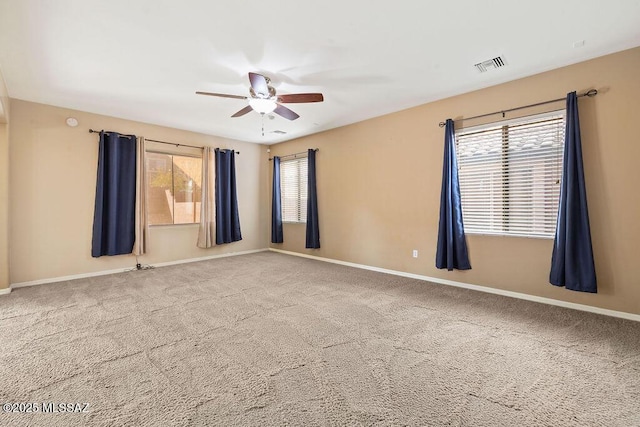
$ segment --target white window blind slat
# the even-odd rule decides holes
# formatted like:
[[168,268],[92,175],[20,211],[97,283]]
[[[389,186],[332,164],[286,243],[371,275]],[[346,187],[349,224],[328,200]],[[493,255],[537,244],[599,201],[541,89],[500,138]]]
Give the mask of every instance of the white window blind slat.
[[481,127],[459,130],[456,134],[456,140],[464,226],[467,233],[508,235],[552,238],[555,232],[562,168],[562,158],[564,146],[564,111],[551,113],[503,122]]

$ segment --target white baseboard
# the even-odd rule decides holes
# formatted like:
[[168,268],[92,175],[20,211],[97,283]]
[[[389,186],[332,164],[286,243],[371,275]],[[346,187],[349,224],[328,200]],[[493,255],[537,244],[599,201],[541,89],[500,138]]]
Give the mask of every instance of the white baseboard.
[[457,287],[499,295],[567,308],[610,316],[640,322],[640,315],[569,302],[543,297],[471,284],[444,279],[382,268],[316,256],[312,255],[288,251],[273,248],[269,248],[270,251],[306,258],[352,267],[389,274]]
[[121,268],[119,269],[105,270],[101,271],[72,275],[55,277],[35,280],[31,281],[13,283],[10,285],[12,289],[39,285],[59,282],[72,280],[105,275],[126,272],[130,268]]
[[[124,268],[72,275],[56,277],[24,282],[12,283],[8,291],[0,290],[0,296],[4,293],[9,293],[11,289],[59,282],[98,276],[106,275],[131,271],[131,268]],[[202,257],[152,264],[153,267],[159,267],[209,260],[219,258],[249,254],[259,252],[268,251],[267,247],[262,249],[261,249],[227,253]]]
[[203,257],[180,260],[160,263],[152,264],[155,267],[160,267],[181,264],[208,260],[220,258],[250,254],[255,253],[268,251],[268,248],[264,248],[260,249],[250,250],[245,251],[226,253],[222,254]]
[[10,293],[12,289],[11,287],[8,288],[0,289],[0,295],[6,295]]

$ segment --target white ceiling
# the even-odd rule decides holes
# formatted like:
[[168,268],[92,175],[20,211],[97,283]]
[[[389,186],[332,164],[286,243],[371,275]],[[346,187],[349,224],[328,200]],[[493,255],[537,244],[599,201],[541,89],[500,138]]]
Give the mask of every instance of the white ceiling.
[[[328,0],[313,2],[289,0],[262,1],[239,0],[0,0],[0,65],[10,97],[258,143],[274,143],[325,130],[640,45],[640,0],[485,0],[430,1],[424,0]],[[265,137],[261,136],[261,116],[254,111],[240,118],[229,117],[245,106],[247,101],[194,95],[197,90],[248,96],[248,71],[269,75],[278,93],[323,92],[326,102],[309,104],[286,104],[302,117],[292,122],[278,116],[265,120]],[[509,65],[480,75],[473,64],[500,55],[504,57]],[[285,135],[270,133],[275,130],[286,131]],[[584,40],[582,48],[573,44]]]

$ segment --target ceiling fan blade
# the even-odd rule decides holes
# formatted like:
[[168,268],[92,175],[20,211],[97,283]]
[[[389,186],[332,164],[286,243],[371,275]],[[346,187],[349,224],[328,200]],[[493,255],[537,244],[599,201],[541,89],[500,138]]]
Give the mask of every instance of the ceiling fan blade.
[[285,103],[302,103],[319,102],[323,102],[324,99],[322,93],[301,93],[299,94],[290,94],[282,95],[278,96],[278,102]]
[[251,86],[254,90],[256,94],[261,94],[265,96],[269,96],[270,94],[267,80],[265,76],[255,73],[249,72],[249,78]]
[[275,108],[273,112],[289,120],[294,120],[300,117],[299,116],[299,115],[293,111],[286,107],[278,104],[276,108]]
[[238,99],[247,99],[247,97],[245,96],[232,95],[228,94],[214,93],[210,92],[196,91],[196,94],[201,95],[213,96],[220,97]]
[[232,117],[239,117],[244,115],[253,110],[253,108],[249,105],[248,105],[231,116]]

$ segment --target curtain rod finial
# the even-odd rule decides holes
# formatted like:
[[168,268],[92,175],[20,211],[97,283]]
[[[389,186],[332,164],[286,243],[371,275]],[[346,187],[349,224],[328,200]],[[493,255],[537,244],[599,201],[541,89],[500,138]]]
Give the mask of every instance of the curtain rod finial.
[[445,122],[440,122],[439,125],[439,127],[444,127],[445,126]]

